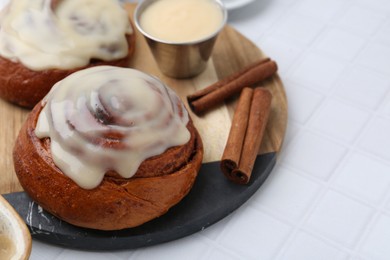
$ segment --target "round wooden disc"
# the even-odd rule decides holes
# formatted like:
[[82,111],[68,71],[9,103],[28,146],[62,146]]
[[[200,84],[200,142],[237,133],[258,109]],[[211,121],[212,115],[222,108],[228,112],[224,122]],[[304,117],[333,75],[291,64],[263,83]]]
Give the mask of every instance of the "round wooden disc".
[[[284,88],[280,79],[276,73],[272,78],[260,83],[262,87],[269,89],[273,96],[271,111],[262,144],[255,164],[250,182],[246,185],[238,185],[227,180],[220,171],[219,164],[226,142],[229,133],[231,122],[238,96],[233,97],[221,106],[200,117],[190,112],[195,125],[199,131],[203,140],[205,151],[204,162],[194,186],[188,195],[177,205],[170,209],[168,213],[157,219],[135,228],[111,232],[105,232],[80,228],[65,223],[41,209],[23,192],[19,193],[7,194],[6,198],[16,209],[21,216],[28,221],[28,225],[33,237],[51,243],[69,247],[93,250],[127,249],[167,242],[194,233],[207,227],[223,218],[239,207],[253,195],[272,171],[277,155],[281,148],[286,130],[287,120],[287,103]],[[213,83],[246,66],[266,56],[257,46],[229,26],[226,26],[218,38],[211,58],[205,71],[200,75],[194,78],[183,80],[178,80],[166,77],[159,71],[157,66],[143,36],[136,32],[137,41],[135,54],[131,62],[130,67],[149,73],[158,77],[178,93],[182,99],[186,101],[186,96]],[[28,112],[0,100],[0,108],[2,112],[0,119],[0,153],[1,157],[0,172],[2,176],[0,180],[0,193],[8,193],[22,190],[15,176],[12,161],[12,150],[14,141],[21,126]],[[134,5],[130,4],[127,7],[130,17],[133,17]]]

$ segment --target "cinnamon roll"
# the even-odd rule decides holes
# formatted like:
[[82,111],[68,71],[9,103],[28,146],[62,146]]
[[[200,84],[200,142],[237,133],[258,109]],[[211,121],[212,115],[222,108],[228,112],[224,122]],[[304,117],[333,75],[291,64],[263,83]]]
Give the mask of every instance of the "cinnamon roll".
[[185,107],[179,97],[158,79],[136,70],[107,66],[99,66],[74,73],[56,84],[45,98],[35,106],[22,128],[16,141],[13,154],[15,170],[22,186],[29,195],[45,209],[61,219],[77,226],[103,230],[115,230],[138,226],[163,214],[176,204],[190,191],[202,163],[203,151],[202,141]]
[[41,100],[55,83],[78,70],[99,65],[126,66],[134,51],[135,43],[135,34],[127,12],[117,0],[16,0],[11,0],[0,13],[0,97],[8,101],[24,107],[31,108]]

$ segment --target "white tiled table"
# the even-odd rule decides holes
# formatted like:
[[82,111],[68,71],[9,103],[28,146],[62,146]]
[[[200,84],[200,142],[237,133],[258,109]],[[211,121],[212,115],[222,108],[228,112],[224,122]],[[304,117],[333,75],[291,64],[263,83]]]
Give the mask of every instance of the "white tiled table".
[[277,165],[268,180],[249,201],[230,216],[201,232],[176,241],[143,249],[114,252],[87,252],[65,249],[34,241],[31,259],[94,259],[170,259],[337,259],[390,259],[390,30],[390,0],[258,0],[253,3],[229,13],[229,24],[253,41],[267,54],[278,62],[280,69],[279,73],[285,85],[289,103],[289,119],[287,136]]

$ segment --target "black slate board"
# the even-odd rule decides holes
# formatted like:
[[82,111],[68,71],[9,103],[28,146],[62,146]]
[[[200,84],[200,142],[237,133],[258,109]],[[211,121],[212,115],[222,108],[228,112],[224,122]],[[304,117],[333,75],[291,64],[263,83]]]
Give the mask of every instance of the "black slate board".
[[108,250],[131,249],[158,244],[174,240],[200,231],[225,217],[235,210],[248,200],[264,182],[274,167],[276,159],[276,153],[268,153],[257,156],[250,183],[246,185],[238,185],[227,180],[219,169],[219,162],[215,162],[203,164],[196,181],[190,193],[178,204],[161,217],[135,228],[118,231],[100,231],[76,227],[60,220],[44,210],[29,198],[27,194],[23,192],[7,194],[3,195],[27,223],[33,238],[49,243],[66,247],[87,250]]

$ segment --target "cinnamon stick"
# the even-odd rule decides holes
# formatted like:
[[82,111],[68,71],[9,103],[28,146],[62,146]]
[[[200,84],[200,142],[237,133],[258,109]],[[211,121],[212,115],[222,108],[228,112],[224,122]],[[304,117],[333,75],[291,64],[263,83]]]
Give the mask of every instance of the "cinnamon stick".
[[[224,151],[222,158],[221,168],[224,173],[229,173],[238,167],[245,137],[245,135],[248,123],[250,108],[252,101],[253,93],[253,89],[246,87],[242,91],[236,107],[231,126],[227,142]],[[229,178],[229,174],[226,176]]]
[[254,63],[240,71],[229,76],[191,95],[187,96],[188,103],[193,112],[199,115],[217,105],[233,95],[238,93],[245,87],[250,86],[263,80],[273,75],[277,70],[277,63],[267,58]]
[[227,142],[221,161],[221,169],[227,178],[234,182],[241,184],[246,184],[249,182],[255,161],[263,138],[271,107],[272,95],[267,89],[259,88],[252,89],[250,88],[245,88],[242,92],[234,114],[232,124]]

